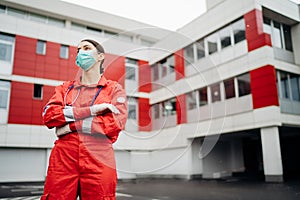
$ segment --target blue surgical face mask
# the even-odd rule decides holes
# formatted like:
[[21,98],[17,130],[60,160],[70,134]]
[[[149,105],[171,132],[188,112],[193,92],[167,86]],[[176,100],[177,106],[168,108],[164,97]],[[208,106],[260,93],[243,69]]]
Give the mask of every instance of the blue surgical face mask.
[[95,51],[93,50],[79,50],[79,51],[76,57],[76,65],[80,67],[81,68],[86,71],[88,70],[96,63],[96,59],[94,57]]

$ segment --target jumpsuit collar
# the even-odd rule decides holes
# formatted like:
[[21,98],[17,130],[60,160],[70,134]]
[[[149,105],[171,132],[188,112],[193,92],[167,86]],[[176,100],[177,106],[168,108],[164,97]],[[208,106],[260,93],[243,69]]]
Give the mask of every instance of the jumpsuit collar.
[[89,87],[97,87],[104,86],[102,87],[106,86],[107,82],[107,79],[102,75],[100,79],[97,84],[92,84],[88,85],[84,84],[81,83],[81,75],[80,78],[75,80],[74,85],[75,88],[84,87],[82,86]]

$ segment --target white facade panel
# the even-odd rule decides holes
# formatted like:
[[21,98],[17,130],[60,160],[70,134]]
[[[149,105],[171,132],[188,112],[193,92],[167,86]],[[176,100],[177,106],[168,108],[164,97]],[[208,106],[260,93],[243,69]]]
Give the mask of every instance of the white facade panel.
[[26,182],[35,181],[44,181],[47,161],[47,156],[46,149],[27,149],[29,148],[23,149],[19,148],[15,149],[9,148],[1,148],[0,153],[1,160],[0,173],[0,182],[11,182],[28,181]]
[[0,132],[1,138],[0,142],[0,146],[5,147],[22,147],[43,148],[52,148],[56,139],[56,136],[54,132],[54,129],[49,129],[45,126],[26,125],[16,124],[9,124],[5,125],[1,125]]

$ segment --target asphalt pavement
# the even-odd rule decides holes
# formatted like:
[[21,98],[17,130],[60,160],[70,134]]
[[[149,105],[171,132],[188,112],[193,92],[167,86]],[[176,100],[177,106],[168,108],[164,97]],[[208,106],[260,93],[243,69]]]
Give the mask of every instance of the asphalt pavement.
[[[169,179],[140,179],[132,181],[119,181],[117,189],[117,200],[296,200],[300,200],[300,180],[287,181],[283,183],[266,183],[262,180],[244,180],[237,178],[229,178],[231,179],[217,180],[191,180]],[[38,200],[43,190],[43,183],[20,183],[16,184],[0,184],[0,200]]]

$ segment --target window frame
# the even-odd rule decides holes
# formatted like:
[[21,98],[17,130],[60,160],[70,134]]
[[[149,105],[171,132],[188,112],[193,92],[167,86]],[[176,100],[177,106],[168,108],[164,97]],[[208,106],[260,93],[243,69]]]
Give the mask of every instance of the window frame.
[[[224,94],[225,100],[233,98],[237,97],[236,96],[235,82],[235,78],[230,78],[228,79],[227,79],[223,81],[224,87]],[[229,80],[231,83],[228,84]],[[231,91],[228,90],[230,89]],[[227,95],[230,94],[229,96]]]
[[69,57],[69,47],[70,46],[66,45],[61,44],[60,47],[60,58],[64,59],[68,59]]
[[[129,58],[126,58],[125,61],[125,80],[133,81],[137,82],[138,80],[138,60],[133,59]],[[132,75],[132,73],[134,78],[129,78],[129,76],[127,75]],[[131,70],[129,70],[127,69],[131,68]],[[131,73],[128,73],[129,72]]]
[[[242,74],[236,77],[237,81],[238,88],[237,89],[238,93],[237,97],[240,97],[245,96],[251,94],[251,82],[250,75],[249,73],[246,73]],[[240,80],[241,80],[240,78],[245,76],[246,76],[247,76],[247,77],[249,81],[248,84],[249,82],[248,86],[249,86],[248,88],[250,90],[247,90],[247,88],[246,89],[247,91],[243,92],[243,94],[241,94],[241,90],[242,91],[240,86],[241,84]]]
[[[171,98],[162,102],[161,101],[163,110],[162,115],[164,117],[172,116],[177,114],[176,101],[176,97],[172,97],[174,98]],[[169,107],[166,106],[171,106]]]
[[33,99],[38,100],[42,100],[43,98],[43,85],[41,84],[34,83],[33,88]]
[[[36,54],[41,55],[46,55],[46,50],[47,42],[43,40],[37,40],[36,47]],[[42,51],[40,51],[41,49],[39,48],[42,47],[43,48]],[[43,46],[40,46],[41,45]]]
[[[213,84],[212,84],[208,87],[210,87],[211,95],[211,103],[221,102],[222,101],[221,90],[221,86],[220,82],[218,82]],[[218,92],[218,94],[215,93]]]
[[192,110],[197,108],[198,107],[198,103],[196,102],[198,102],[197,98],[198,92],[196,91],[191,91],[187,93],[186,94],[186,102],[187,110]]

